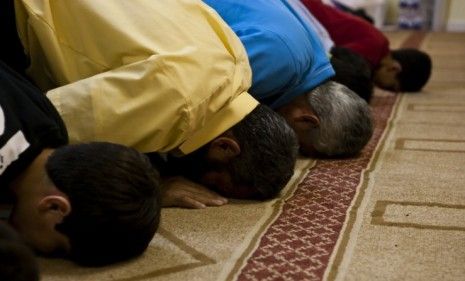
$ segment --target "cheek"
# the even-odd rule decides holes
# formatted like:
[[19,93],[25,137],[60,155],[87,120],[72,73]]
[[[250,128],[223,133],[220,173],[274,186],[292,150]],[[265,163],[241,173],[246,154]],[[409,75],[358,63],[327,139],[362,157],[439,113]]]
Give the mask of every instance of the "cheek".
[[202,184],[222,194],[227,194],[231,192],[232,188],[232,186],[230,178],[228,174],[224,172],[214,171],[210,171],[203,174],[200,181],[201,183]]
[[302,155],[308,157],[314,157],[318,156],[318,153],[312,144],[301,144],[299,150]]
[[374,80],[377,85],[382,88],[388,90],[395,90],[396,82],[397,72],[393,71],[389,71],[385,69],[380,69],[375,75]]
[[22,219],[14,215],[11,219],[13,225],[25,242],[28,245],[40,254],[48,256],[58,251],[65,252],[69,247],[69,242],[67,237],[59,232],[45,221],[40,217],[36,217],[32,220]]
[[301,145],[306,143],[309,142],[310,137],[309,136],[308,130],[305,128],[297,126],[294,126],[292,127],[297,137],[299,144]]
[[227,172],[212,172],[212,171],[204,174],[202,177],[201,183],[206,186],[217,192],[223,196],[230,198],[241,199],[251,199],[256,197],[256,193],[252,187],[245,186],[239,185],[233,185],[231,178]]
[[299,143],[299,150],[302,155],[307,156],[312,156],[316,150],[315,149],[312,143],[309,130],[307,129],[300,129],[295,130]]
[[44,230],[40,236],[35,238],[34,245],[35,249],[43,255],[51,257],[65,257],[69,253],[71,246],[68,237],[54,229],[52,230]]

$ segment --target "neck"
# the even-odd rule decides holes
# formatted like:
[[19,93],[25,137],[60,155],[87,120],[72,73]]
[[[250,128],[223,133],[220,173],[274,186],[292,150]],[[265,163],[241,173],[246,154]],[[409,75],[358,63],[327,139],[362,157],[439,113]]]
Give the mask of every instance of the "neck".
[[40,183],[44,181],[46,176],[45,167],[48,158],[53,151],[53,149],[47,149],[49,148],[43,150],[21,174],[10,184],[10,188],[15,196],[18,197],[25,193],[29,193],[35,191],[40,184]]

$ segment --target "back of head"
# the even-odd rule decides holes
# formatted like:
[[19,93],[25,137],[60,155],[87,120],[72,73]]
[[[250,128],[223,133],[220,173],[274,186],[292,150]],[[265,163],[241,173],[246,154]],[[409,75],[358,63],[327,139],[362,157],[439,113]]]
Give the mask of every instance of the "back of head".
[[293,174],[298,151],[298,143],[294,132],[288,125],[285,119],[265,105],[259,105],[240,122],[232,128],[232,132],[237,139],[241,147],[241,152],[232,165],[233,182],[244,183],[255,188],[257,192],[256,199],[262,200],[272,198],[278,195],[285,186]]
[[57,228],[69,238],[71,246],[70,258],[83,265],[98,266],[113,263],[137,256],[145,250],[152,239],[158,227],[160,216],[159,174],[151,165],[146,156],[133,149],[120,145],[100,142],[65,146],[54,151],[47,161],[46,170],[53,183],[68,196],[71,204],[71,212]]
[[431,74],[432,64],[430,56],[424,52],[416,49],[405,48],[407,49],[400,49],[392,51],[391,52],[393,59],[399,62],[402,68],[401,72],[398,75],[399,82],[400,86],[400,90],[406,92],[413,92],[420,91],[427,82]]
[[329,81],[316,88],[308,94],[308,98],[310,105],[319,118],[320,122],[319,127],[312,130],[311,137],[315,149],[320,153],[329,156],[350,156],[359,152],[371,138],[373,131],[373,126],[371,112],[367,103],[352,91],[343,85],[333,81]]
[[344,47],[333,47],[331,50],[331,63],[335,71],[335,76],[330,79],[344,85],[353,91],[365,100],[369,102],[373,93],[374,85],[372,81],[372,75],[370,66],[364,58],[356,53]]

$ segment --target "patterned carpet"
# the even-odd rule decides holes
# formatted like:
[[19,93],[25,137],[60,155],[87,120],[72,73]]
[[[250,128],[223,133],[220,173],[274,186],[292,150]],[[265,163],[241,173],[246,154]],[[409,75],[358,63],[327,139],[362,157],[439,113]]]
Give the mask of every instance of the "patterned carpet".
[[374,137],[358,157],[344,160],[299,160],[294,177],[278,199],[266,202],[235,201],[223,207],[200,210],[164,209],[162,216],[162,227],[143,256],[134,260],[105,268],[81,268],[62,260],[41,260],[44,281],[67,280],[116,280],[120,281],[153,280],[464,280],[465,272],[465,61],[465,34],[396,32],[388,34],[392,46],[419,46],[432,55],[434,68],[432,79],[421,94],[396,95],[378,90],[371,104],[376,123]]

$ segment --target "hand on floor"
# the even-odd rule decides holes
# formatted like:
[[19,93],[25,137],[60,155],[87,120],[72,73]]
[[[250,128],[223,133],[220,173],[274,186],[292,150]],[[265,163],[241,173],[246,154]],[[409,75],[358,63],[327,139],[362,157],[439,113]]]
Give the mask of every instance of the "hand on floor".
[[201,185],[182,177],[175,177],[165,180],[163,185],[162,207],[180,207],[201,209],[210,206],[220,206],[225,204],[229,201],[215,192]]

